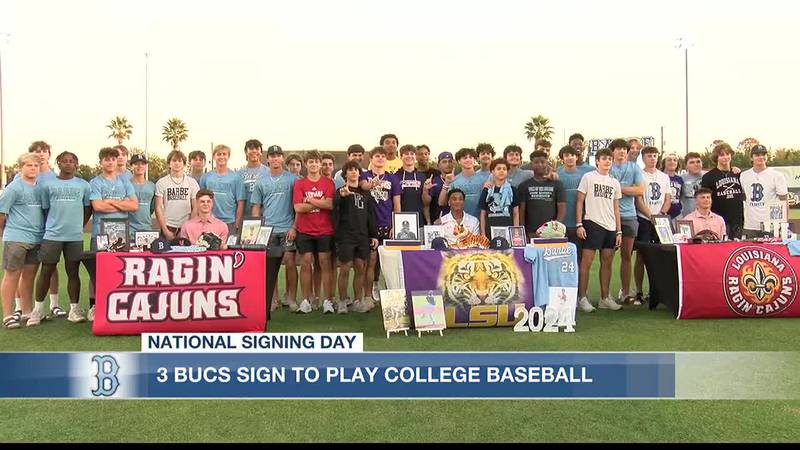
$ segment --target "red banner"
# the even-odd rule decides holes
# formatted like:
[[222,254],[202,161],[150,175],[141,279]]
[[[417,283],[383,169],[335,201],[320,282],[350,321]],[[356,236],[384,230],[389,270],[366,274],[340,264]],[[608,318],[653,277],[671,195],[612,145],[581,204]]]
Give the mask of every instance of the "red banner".
[[211,251],[202,253],[179,254],[123,253],[97,252],[96,309],[92,332],[96,335],[136,335],[147,332],[260,332],[266,327],[266,256],[264,252],[250,251]]
[[763,317],[800,317],[800,301],[795,301],[798,290],[798,275],[800,271],[800,258],[789,255],[787,247],[782,245],[733,242],[732,243],[679,245],[679,284],[680,300],[679,319]]

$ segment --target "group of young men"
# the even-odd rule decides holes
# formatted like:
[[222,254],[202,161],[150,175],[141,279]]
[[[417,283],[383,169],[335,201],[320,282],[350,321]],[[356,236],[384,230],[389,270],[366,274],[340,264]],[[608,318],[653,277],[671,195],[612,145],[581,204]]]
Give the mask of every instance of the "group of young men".
[[[598,249],[601,253],[599,308],[618,310],[622,303],[643,304],[644,263],[640,257],[632,264],[635,242],[658,242],[652,217],[661,214],[693,221],[695,233],[712,233],[718,238],[761,235],[760,222],[765,222],[769,203],[787,198],[786,180],[781,173],[766,167],[766,149],[758,144],[751,151],[753,168],[743,172],[729,166],[733,150],[726,144],[717,145],[711,157],[718,166],[703,174],[700,154],[690,153],[684,157],[685,173],[677,155],[665,155],[658,170],[659,150],[642,146],[638,139],[618,139],[595,154],[596,168],[584,161],[584,138],[579,134],[570,135],[569,144],[558,151],[559,168],[552,169],[549,141],[538,140],[527,164],[523,164],[523,150],[514,144],[505,148],[500,158],[489,143],[439,154],[436,165],[430,159],[429,146],[400,145],[397,136],[387,133],[368,154],[360,144],[348,147],[346,164],[334,174],[335,157],[314,151],[285,156],[280,146],[272,145],[266,151],[267,165],[262,164],[263,145],[257,140],[246,141],[244,148],[247,164],[236,172],[228,167],[231,149],[221,144],[212,149],[213,170],[205,172],[205,153],[172,151],[168,154],[169,173],[154,183],[146,179],[148,161],[140,154],[129,159],[126,147],[103,148],[98,155],[102,172],[88,183],[75,176],[79,157],[67,151],[57,155],[58,175],[49,168],[50,146],[36,141],[18,161],[19,173],[0,198],[0,226],[4,225],[3,324],[8,328],[17,328],[26,320],[29,327],[52,315],[79,322],[94,316],[94,288],[90,287],[90,311],[85,315],[79,304],[80,282],[78,271],[83,252],[82,227],[92,218],[91,251],[105,218],[128,218],[132,233],[155,228],[168,240],[183,238],[194,244],[205,232],[215,233],[225,245],[228,236],[237,234],[244,217],[258,217],[273,228],[269,245],[283,247],[286,283],[283,295],[272,299],[272,310],[284,305],[303,314],[322,307],[323,313],[367,312],[376,305],[380,270],[376,250],[383,240],[394,237],[393,212],[417,212],[420,224],[444,224],[446,240],[451,244],[469,234],[490,236],[491,227],[523,226],[531,239],[541,225],[553,220],[565,223],[568,239],[579,247],[579,306],[584,312],[595,310],[587,296],[589,270]],[[64,254],[70,306],[68,315],[58,304],[56,264]],[[621,253],[619,303],[610,298],[609,287],[615,250]],[[50,315],[43,306],[49,289]],[[631,272],[635,278],[636,293],[630,291]],[[351,269],[353,298],[347,295]],[[641,153],[644,169],[634,163]],[[297,301],[298,277],[302,298]],[[34,279],[41,263],[34,293]]]

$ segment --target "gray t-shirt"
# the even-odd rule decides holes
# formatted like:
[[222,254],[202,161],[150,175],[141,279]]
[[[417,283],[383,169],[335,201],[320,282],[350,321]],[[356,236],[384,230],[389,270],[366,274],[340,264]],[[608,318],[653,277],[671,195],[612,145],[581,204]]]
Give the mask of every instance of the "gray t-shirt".
[[684,182],[681,198],[682,209],[680,218],[687,215],[695,210],[695,191],[701,187],[702,176],[702,172],[697,175],[693,175],[687,172],[681,175]]
[[159,179],[156,185],[156,191],[155,196],[162,198],[164,205],[164,214],[167,226],[177,228],[181,226],[191,216],[192,198],[193,200],[199,190],[199,186],[196,180],[190,176],[186,175],[181,178],[174,178],[169,174]]
[[529,179],[533,178],[533,171],[520,168],[509,170],[508,175],[508,179],[512,186],[512,187],[517,188],[525,181]]
[[517,190],[520,197],[520,202],[525,204],[525,217],[520,218],[526,228],[528,234],[533,235],[540,226],[548,221],[555,220],[557,216],[557,203],[566,203],[566,193],[561,181],[556,181],[546,180],[538,181],[534,177],[522,183]]

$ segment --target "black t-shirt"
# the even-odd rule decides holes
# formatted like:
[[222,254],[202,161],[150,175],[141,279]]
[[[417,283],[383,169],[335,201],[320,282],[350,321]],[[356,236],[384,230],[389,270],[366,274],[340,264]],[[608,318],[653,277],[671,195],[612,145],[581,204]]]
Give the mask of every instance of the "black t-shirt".
[[401,195],[400,199],[401,205],[401,211],[406,212],[418,212],[419,223],[423,223],[424,218],[423,211],[422,190],[426,179],[424,173],[416,170],[412,172],[408,172],[401,168],[394,174],[401,185]]
[[716,167],[702,176],[701,186],[712,190],[712,211],[724,218],[726,224],[743,225],[744,221],[743,212],[744,193],[740,181],[740,176],[729,171],[723,172]]
[[534,177],[525,181],[517,188],[521,203],[524,202],[525,206],[525,217],[521,218],[526,228],[526,232],[532,236],[540,226],[549,221],[557,219],[557,203],[566,203],[566,196],[563,184],[559,181],[543,180],[538,182]]
[[335,240],[339,242],[360,243],[367,239],[378,237],[375,223],[374,200],[369,192],[358,188],[350,187],[351,194],[345,198],[341,197],[339,188],[335,190],[333,201],[333,214],[335,233]]
[[491,237],[491,227],[504,227],[513,226],[513,208],[519,205],[519,197],[516,189],[511,187],[512,197],[511,204],[504,207],[498,205],[501,199],[500,188],[496,186],[492,187],[483,189],[479,201],[479,205],[480,209],[486,211],[486,233],[487,237]]

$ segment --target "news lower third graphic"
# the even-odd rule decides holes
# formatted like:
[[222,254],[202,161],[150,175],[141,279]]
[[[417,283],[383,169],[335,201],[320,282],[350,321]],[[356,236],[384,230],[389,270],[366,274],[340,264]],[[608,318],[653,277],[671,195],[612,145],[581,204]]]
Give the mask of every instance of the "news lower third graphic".
[[142,352],[118,353],[0,353],[0,398],[253,398],[472,399],[565,398],[646,399],[741,399],[800,398],[796,374],[800,366],[799,353],[547,353],[421,352],[413,353],[363,352],[363,336],[359,333],[327,333],[237,334],[209,333],[201,334],[151,334],[142,336]]

